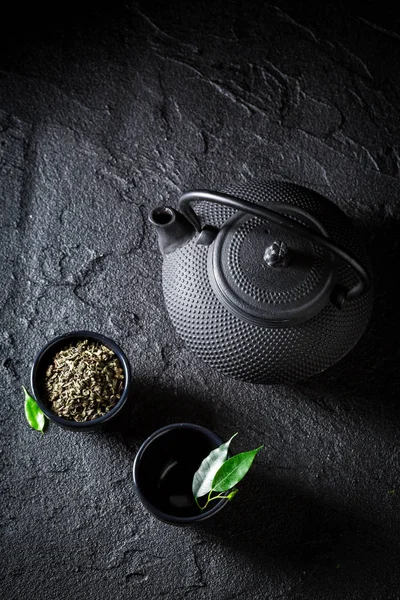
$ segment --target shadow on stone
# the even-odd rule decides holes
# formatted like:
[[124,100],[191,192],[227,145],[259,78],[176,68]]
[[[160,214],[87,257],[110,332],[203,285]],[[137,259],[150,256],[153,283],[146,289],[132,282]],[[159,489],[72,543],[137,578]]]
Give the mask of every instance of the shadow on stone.
[[368,581],[369,577],[380,577],[396,568],[399,552],[399,546],[395,533],[388,527],[384,530],[376,524],[361,517],[348,514],[338,507],[325,503],[308,492],[274,479],[273,474],[254,472],[248,474],[242,484],[238,486],[240,491],[233,501],[212,519],[197,526],[207,544],[216,537],[218,545],[222,544],[246,556],[246,560],[251,560],[255,570],[279,564],[282,570],[295,569],[301,574],[299,584],[310,576],[314,586],[323,593],[328,579],[335,580],[340,570],[340,582],[344,594],[354,587],[355,594],[361,581]]
[[239,492],[235,498],[214,518],[201,524],[201,529],[224,540],[224,543],[236,547],[242,552],[254,555],[256,547],[259,560],[268,555],[280,556],[292,555],[300,542],[307,522],[309,507],[302,497],[282,484],[278,484],[268,477],[268,473],[261,473],[259,468],[248,473],[242,483],[238,485]]
[[399,296],[396,284],[400,261],[400,223],[394,222],[385,227],[374,231],[369,246],[369,252],[372,259],[375,291],[374,307],[370,323],[365,333],[352,351],[338,363],[326,371],[307,381],[300,382],[294,386],[313,398],[329,396],[329,403],[339,402],[341,406],[348,404],[351,409],[358,410],[366,415],[370,414],[375,417],[380,410],[386,416],[400,418],[400,373],[399,369],[400,359],[400,327]]
[[218,432],[218,423],[213,406],[200,400],[193,395],[176,393],[175,390],[142,381],[136,381],[133,385],[131,396],[120,415],[113,420],[107,428],[108,433],[116,436],[130,447],[134,444],[140,443],[156,430],[166,425],[179,422],[186,422],[198,424],[208,428],[213,431]]

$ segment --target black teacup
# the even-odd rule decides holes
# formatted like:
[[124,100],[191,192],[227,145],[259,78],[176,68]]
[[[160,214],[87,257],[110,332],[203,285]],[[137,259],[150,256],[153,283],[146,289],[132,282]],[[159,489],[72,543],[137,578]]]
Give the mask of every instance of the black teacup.
[[133,470],[134,483],[140,498],[145,507],[155,516],[162,521],[173,524],[182,525],[192,524],[209,518],[221,509],[228,500],[212,501],[204,511],[199,510],[192,493],[192,480],[203,459],[214,449],[220,446],[223,442],[219,437],[209,430],[198,425],[186,423],[177,423],[162,428],[156,431],[142,444],[134,461]]

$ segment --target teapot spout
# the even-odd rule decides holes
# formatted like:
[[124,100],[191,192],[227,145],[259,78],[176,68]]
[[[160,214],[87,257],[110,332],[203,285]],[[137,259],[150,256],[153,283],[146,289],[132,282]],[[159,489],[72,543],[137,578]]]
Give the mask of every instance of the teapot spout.
[[179,212],[169,207],[162,207],[160,206],[153,209],[148,217],[151,224],[155,226],[158,236],[158,242],[160,250],[163,255],[171,253],[188,243],[195,233],[195,229],[191,223]]

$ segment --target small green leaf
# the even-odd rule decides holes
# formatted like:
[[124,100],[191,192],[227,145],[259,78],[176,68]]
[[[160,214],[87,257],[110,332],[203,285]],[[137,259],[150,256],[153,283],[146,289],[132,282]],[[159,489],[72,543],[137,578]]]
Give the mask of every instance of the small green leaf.
[[31,427],[38,431],[43,431],[45,424],[45,415],[34,400],[28,393],[24,386],[23,388],[25,396],[25,415],[27,420]]
[[227,457],[229,446],[232,440],[237,434],[234,434],[228,441],[210,453],[202,462],[199,468],[195,473],[192,484],[192,490],[193,494],[196,499],[203,496],[211,491],[212,487],[212,483],[215,475],[225,461]]
[[229,500],[232,500],[235,495],[236,495],[239,490],[236,488],[235,488],[225,497]]
[[215,475],[212,484],[212,490],[221,492],[230,490],[233,487],[244,477],[250,468],[257,453],[263,446],[247,452],[244,452],[234,456],[222,464],[222,465]]

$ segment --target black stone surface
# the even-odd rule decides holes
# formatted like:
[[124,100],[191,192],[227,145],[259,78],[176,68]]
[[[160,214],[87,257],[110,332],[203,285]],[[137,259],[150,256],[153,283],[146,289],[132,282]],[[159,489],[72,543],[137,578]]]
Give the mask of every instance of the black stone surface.
[[[28,8],[15,4],[2,20],[0,64],[1,304],[1,567],[0,596],[8,600],[175,599],[398,600],[400,582],[399,561],[399,315],[396,289],[399,266],[400,77],[400,25],[396,15],[369,1],[358,9],[347,3],[225,2],[223,11],[218,4],[180,2],[160,4],[138,1],[105,6],[82,2],[47,8],[41,3]],[[150,208],[165,201],[174,204],[182,191],[197,187],[222,188],[229,183],[272,175],[309,186],[328,197],[356,221],[364,231],[374,264],[377,291],[373,317],[367,333],[347,358],[318,378],[291,386],[258,387],[223,378],[198,361],[180,342],[166,317],[161,290],[161,262],[155,235],[146,219]],[[181,529],[162,524],[145,512],[132,487],[131,465],[140,443],[157,427],[177,421],[192,421],[209,427],[226,439],[236,431],[235,452],[265,444],[233,503],[211,521],[198,527]],[[116,340],[130,357],[134,375],[134,394],[129,413],[109,431],[84,435],[49,426],[44,436],[30,429],[24,418],[21,385],[27,385],[33,356],[53,335],[80,328],[100,331]]]

